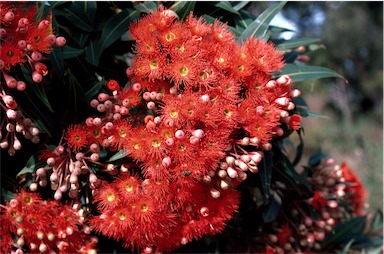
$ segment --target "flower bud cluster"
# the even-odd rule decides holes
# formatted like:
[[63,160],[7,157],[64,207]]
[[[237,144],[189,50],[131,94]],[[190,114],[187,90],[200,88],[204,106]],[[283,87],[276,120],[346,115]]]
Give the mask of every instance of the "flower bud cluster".
[[24,65],[30,70],[32,80],[36,83],[41,83],[43,79],[48,73],[47,66],[41,62],[47,58],[43,54],[49,54],[53,46],[63,46],[67,43],[64,37],[56,37],[52,32],[52,24],[47,20],[36,20],[34,17],[37,12],[37,8],[32,7],[30,3],[18,4],[10,2],[5,2],[1,4],[0,18],[1,22],[0,34],[1,36],[0,64],[0,70],[4,79],[4,83],[8,88],[12,89],[16,88],[17,90],[22,91],[27,87],[24,81],[18,80],[11,74],[11,68],[17,65]]
[[6,206],[2,206],[0,210],[1,228],[0,227],[2,241],[8,241],[14,244],[0,244],[0,253],[33,253],[37,252],[44,253],[53,252],[57,253],[61,252],[72,253],[82,252],[92,253],[96,253],[94,245],[98,240],[89,235],[89,227],[85,223],[85,214],[78,204],[71,207],[66,205],[62,205],[55,201],[43,201],[37,194],[20,191],[14,199],[10,200]]
[[90,188],[90,190],[96,189],[99,185],[98,177],[94,173],[97,167],[99,172],[105,172],[112,175],[117,173],[116,168],[113,164],[101,163],[99,154],[100,150],[100,146],[95,143],[90,144],[80,151],[74,153],[68,144],[64,144],[60,144],[52,151],[48,150],[42,151],[41,160],[45,159],[46,165],[37,169],[35,173],[35,181],[30,186],[30,191],[36,191],[39,185],[41,187],[45,187],[50,183],[50,187],[54,192],[53,196],[55,200],[61,200],[66,193],[70,199],[77,199],[81,188]]
[[20,137],[23,137],[28,140],[36,144],[40,141],[38,136],[40,131],[35,125],[30,118],[24,116],[21,110],[16,101],[12,96],[7,94],[3,91],[0,95],[1,99],[0,103],[1,111],[2,113],[3,109],[5,113],[1,122],[0,127],[0,145],[1,149],[7,149],[10,156],[15,155],[16,151],[19,151],[22,147]]
[[[300,219],[300,223],[292,224],[288,220],[275,225],[275,234],[269,234],[265,235],[264,239],[267,244],[266,250],[277,253],[312,251],[311,252],[321,251],[322,245],[322,241],[331,233],[338,223],[351,219],[357,216],[362,216],[366,214],[366,203],[367,193],[359,179],[348,166],[344,162],[340,165],[336,164],[333,159],[327,159],[314,168],[312,173],[308,179],[314,191],[314,196],[293,206],[290,214],[287,214],[287,218],[293,217],[291,221]],[[313,211],[316,215],[308,213],[308,204],[312,207]]]

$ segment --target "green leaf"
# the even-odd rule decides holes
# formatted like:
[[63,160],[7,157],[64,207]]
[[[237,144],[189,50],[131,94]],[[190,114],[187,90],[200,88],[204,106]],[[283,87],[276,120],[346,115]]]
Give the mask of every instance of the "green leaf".
[[374,232],[379,232],[383,230],[383,212],[379,210],[377,210],[374,215],[371,222],[371,226],[370,230],[372,230]]
[[264,152],[264,156],[263,159],[259,165],[259,170],[258,172],[260,176],[262,187],[263,192],[266,198],[269,199],[271,194],[270,190],[271,188],[272,165],[272,154],[269,152]]
[[77,117],[81,116],[84,111],[88,108],[88,104],[85,98],[85,96],[82,88],[79,82],[75,76],[69,71],[68,74],[69,80],[68,78],[69,90],[69,100],[70,104],[68,105],[71,105],[75,115]]
[[330,69],[324,67],[316,66],[311,66],[305,65],[301,66],[293,64],[288,64],[281,70],[282,71],[275,76],[279,77],[283,75],[289,75],[294,83],[295,82],[296,82],[308,80],[312,80],[322,78],[334,77],[341,78],[345,80],[345,78],[336,72]]
[[105,80],[106,79],[102,78],[103,79],[98,82],[88,90],[85,94],[85,96],[86,100],[90,102],[93,98],[100,90],[105,81]]
[[90,34],[86,32],[80,31],[78,31],[73,34],[73,37],[78,43],[81,48],[84,48],[86,43],[88,39]]
[[289,49],[296,48],[300,46],[303,46],[312,44],[320,42],[321,40],[317,38],[299,38],[301,39],[296,39],[288,40],[277,45],[276,48],[279,50],[284,51]]
[[328,156],[322,152],[320,148],[316,153],[317,154],[312,155],[309,159],[308,162],[308,166],[312,168],[314,168],[320,164],[322,159]]
[[185,19],[195,7],[195,2],[193,1],[180,1],[178,2],[177,2],[168,9],[170,9],[176,12],[180,19],[181,20]]
[[247,11],[243,10],[238,11],[238,15],[234,15],[234,20],[237,32],[240,34],[255,20],[255,18],[252,14]]
[[128,9],[125,9],[121,12],[111,17],[106,23],[102,31],[102,33],[100,39],[100,46],[101,52],[122,36],[125,33],[127,33],[130,22],[140,17],[140,14],[138,10],[135,10],[127,8]]
[[300,116],[307,118],[324,118],[329,119],[329,117],[316,113],[312,111],[307,107],[303,106],[299,106],[297,104],[295,109]]
[[238,12],[240,10],[246,6],[250,1],[239,1],[234,7],[233,5],[233,9]]
[[[93,21],[87,14],[88,6],[85,1],[80,1],[78,2],[74,1],[68,8],[64,8],[64,10],[67,15],[63,15],[65,18],[77,27],[83,30],[88,32],[92,32],[93,30]],[[95,11],[91,9],[91,14]]]
[[302,135],[302,131],[300,129],[297,131],[297,135],[298,133],[300,143],[297,145],[296,150],[296,155],[292,163],[293,166],[296,166],[300,161],[303,154],[304,147],[304,143]]
[[214,5],[214,6],[222,9],[235,14],[238,14],[238,11],[235,10],[230,2],[226,1],[221,1],[215,4]]
[[36,170],[47,165],[45,161],[39,161],[37,155],[35,154],[30,157],[25,166],[16,176],[18,178],[22,178],[27,174],[36,172]]
[[98,66],[99,62],[99,59],[101,54],[100,47],[99,48],[100,42],[98,36],[92,36],[92,38],[90,38],[89,42],[85,50],[86,55],[88,62],[96,66]]
[[123,158],[125,158],[129,155],[128,154],[125,150],[120,150],[115,154],[108,160],[106,161],[110,163],[111,162],[113,162]]
[[147,1],[143,2],[137,2],[137,4],[133,7],[137,10],[144,13],[148,13],[152,11],[157,9],[158,7],[157,3],[152,1]]
[[360,235],[363,234],[364,229],[366,220],[366,216],[363,216],[359,217],[353,218],[345,222],[341,222],[337,224],[333,231],[327,235],[326,239],[321,243],[322,248],[325,248],[331,245],[336,246],[344,245],[348,243],[351,239]]
[[239,39],[239,41],[244,42],[247,38],[252,37],[263,38],[265,35],[268,29],[268,27],[270,23],[274,17],[282,8],[286,3],[286,2],[282,1],[284,2],[280,2],[276,5],[270,7],[260,14],[258,18],[249,25],[242,33]]
[[45,7],[47,7],[44,2],[36,2],[36,5],[40,5],[38,7],[38,9],[34,17],[35,20],[42,20],[43,18],[47,13],[46,14],[47,8]]
[[344,247],[342,251],[341,252],[337,252],[337,254],[348,254],[351,247],[355,240],[356,239],[351,239]]
[[274,221],[279,213],[282,202],[281,198],[275,193],[276,192],[272,193],[270,200],[269,198],[269,202],[267,205],[263,210],[262,217],[264,223],[268,223]]
[[[14,193],[2,187],[1,188],[1,195],[2,201],[9,201],[15,197]],[[15,184],[16,186],[16,183]]]
[[71,47],[66,45],[67,46],[62,47],[62,53],[63,59],[66,59],[75,57],[79,55],[84,52],[84,49],[79,49]]
[[[62,78],[64,75],[64,65],[62,55],[62,47],[53,47],[53,49],[49,55],[49,58],[52,65],[58,72]],[[53,29],[57,32],[59,31],[59,26],[55,17],[53,15],[52,17],[52,25]]]
[[49,101],[46,95],[45,88],[43,84],[39,84],[35,83],[34,82],[31,77],[31,73],[30,73],[29,69],[24,66],[21,66],[21,69],[24,76],[24,78],[29,84],[33,84],[33,89],[30,89],[38,98],[40,102],[42,102],[52,113],[53,111],[53,109],[52,109]]

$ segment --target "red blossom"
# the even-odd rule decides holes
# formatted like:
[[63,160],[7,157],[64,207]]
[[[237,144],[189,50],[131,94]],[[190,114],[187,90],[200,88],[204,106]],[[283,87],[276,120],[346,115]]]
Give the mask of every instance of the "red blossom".
[[312,205],[316,210],[320,210],[321,208],[326,206],[327,201],[325,199],[320,193],[321,192],[315,192],[313,197],[312,200]]
[[73,125],[67,129],[67,132],[65,138],[68,144],[68,146],[76,151],[78,151],[82,148],[86,146],[89,142],[88,138],[89,134],[88,132],[83,125]]
[[301,116],[297,114],[293,114],[290,118],[289,123],[290,128],[294,130],[297,130],[301,128],[301,124],[302,118]]

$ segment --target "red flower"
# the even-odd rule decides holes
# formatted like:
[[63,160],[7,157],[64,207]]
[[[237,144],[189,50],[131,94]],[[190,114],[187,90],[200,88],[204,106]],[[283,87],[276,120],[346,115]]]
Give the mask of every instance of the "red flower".
[[67,142],[68,146],[76,151],[78,151],[89,143],[88,137],[89,133],[86,131],[84,126],[82,125],[71,125],[67,130],[67,132],[65,138]]
[[277,235],[278,240],[281,245],[282,245],[286,244],[289,240],[289,239],[292,235],[292,229],[287,225],[289,224],[286,224],[282,226],[281,230]]
[[297,130],[301,128],[301,124],[302,118],[301,116],[297,114],[293,114],[290,118],[289,123],[290,128],[294,130]]
[[327,202],[324,198],[319,192],[315,192],[313,197],[312,200],[312,205],[315,209],[319,211],[322,208],[326,206]]

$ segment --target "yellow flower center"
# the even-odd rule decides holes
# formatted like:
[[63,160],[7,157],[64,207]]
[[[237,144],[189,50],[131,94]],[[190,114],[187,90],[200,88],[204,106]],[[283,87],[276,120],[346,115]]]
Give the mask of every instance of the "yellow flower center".
[[155,69],[158,68],[158,64],[157,60],[153,60],[149,62],[151,63],[149,64],[151,69]]
[[115,195],[112,193],[108,193],[107,195],[107,199],[109,202],[113,202],[115,199]]
[[181,76],[186,76],[187,75],[189,71],[187,67],[186,66],[182,66],[184,67],[181,67],[179,71]]

